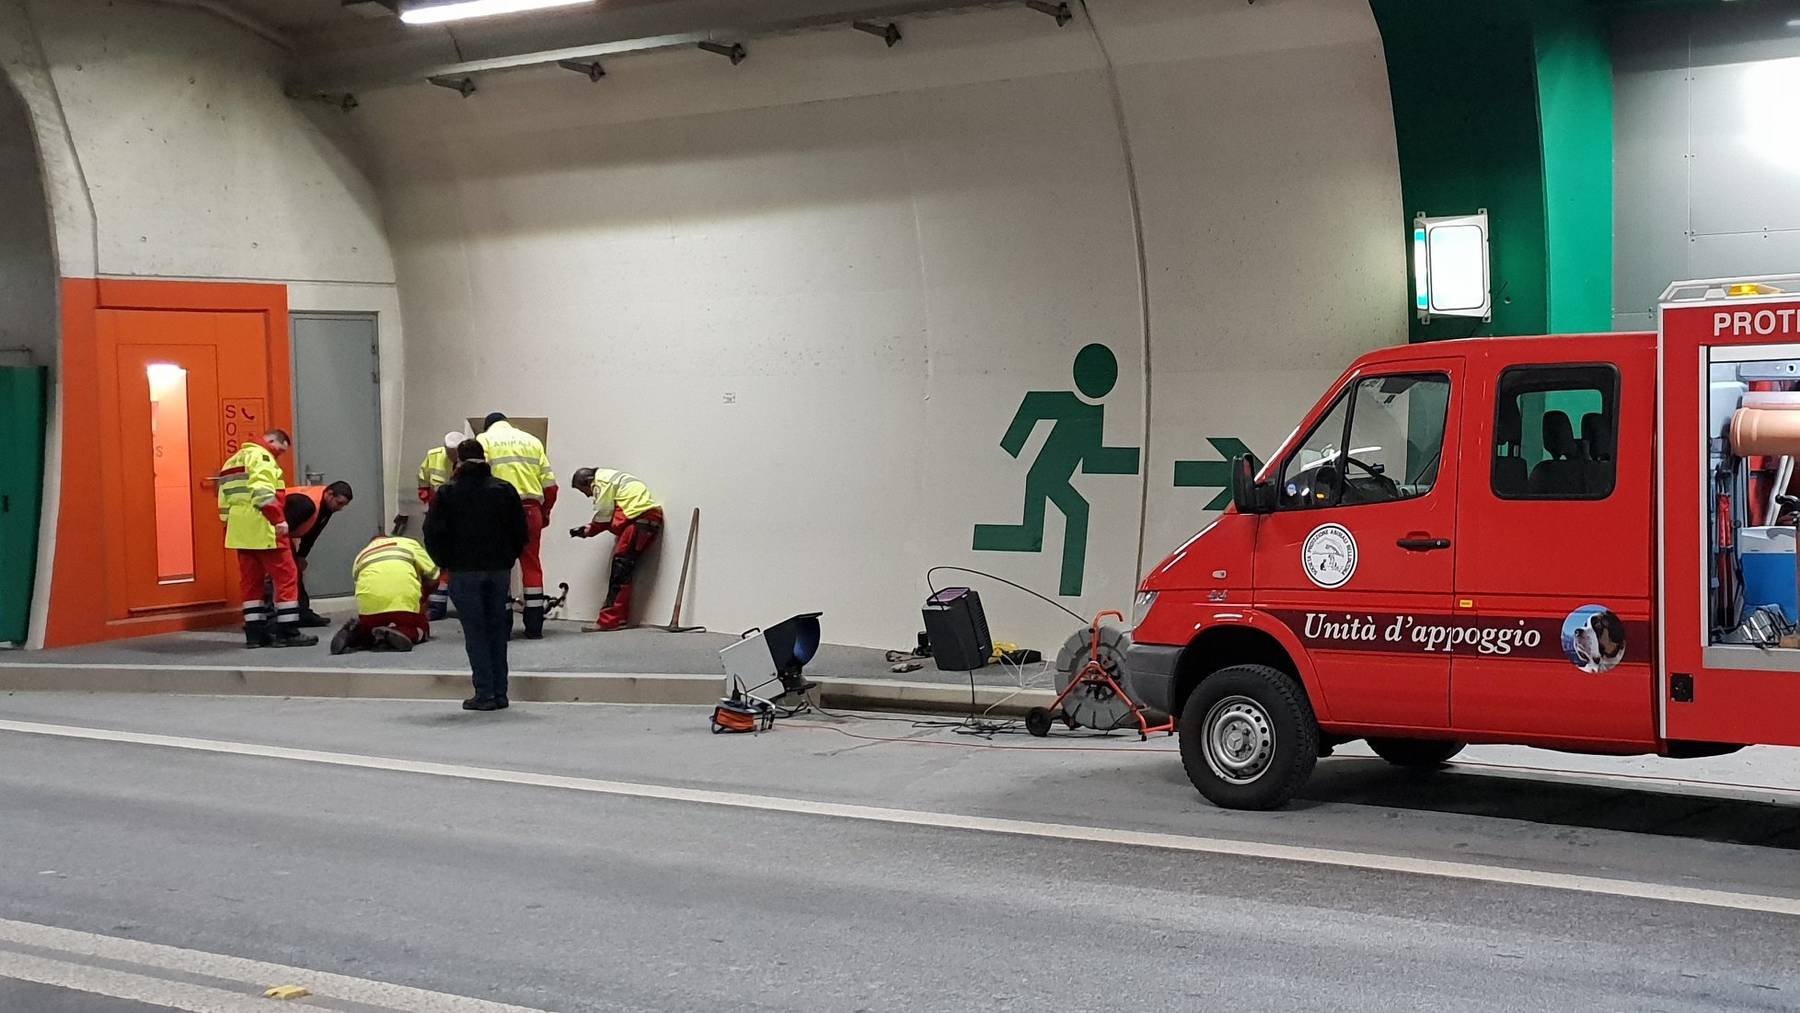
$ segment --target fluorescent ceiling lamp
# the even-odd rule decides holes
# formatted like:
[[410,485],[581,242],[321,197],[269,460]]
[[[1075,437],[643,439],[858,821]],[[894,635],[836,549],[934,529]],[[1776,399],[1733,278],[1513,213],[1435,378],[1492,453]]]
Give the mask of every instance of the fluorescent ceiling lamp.
[[1488,218],[1485,209],[1476,214],[1433,218],[1419,215],[1413,225],[1415,308],[1421,321],[1428,322],[1435,316],[1473,317],[1487,319],[1491,316],[1491,288],[1489,274]]
[[510,14],[589,3],[594,0],[460,0],[453,2],[406,8],[400,15],[402,21],[408,24],[435,24],[477,18]]

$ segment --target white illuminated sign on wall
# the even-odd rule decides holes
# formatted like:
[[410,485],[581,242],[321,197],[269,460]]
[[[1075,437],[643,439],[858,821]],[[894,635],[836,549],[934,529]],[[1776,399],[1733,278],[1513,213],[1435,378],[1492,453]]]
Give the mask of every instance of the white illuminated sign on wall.
[[1474,215],[1431,217],[1420,214],[1414,219],[1413,244],[1415,307],[1420,320],[1427,322],[1438,316],[1471,317],[1486,319],[1491,318],[1491,291],[1489,270],[1488,215],[1483,209]]

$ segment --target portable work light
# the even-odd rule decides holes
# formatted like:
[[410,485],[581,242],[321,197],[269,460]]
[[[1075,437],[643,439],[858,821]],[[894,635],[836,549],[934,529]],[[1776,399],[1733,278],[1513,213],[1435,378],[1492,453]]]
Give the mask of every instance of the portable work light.
[[752,693],[773,682],[779,681],[783,690],[774,699],[790,694],[801,695],[815,688],[816,684],[802,677],[802,670],[817,654],[821,640],[819,612],[797,615],[767,628],[747,631],[739,641],[721,650],[720,655],[725,674],[725,693],[729,698],[739,686]]

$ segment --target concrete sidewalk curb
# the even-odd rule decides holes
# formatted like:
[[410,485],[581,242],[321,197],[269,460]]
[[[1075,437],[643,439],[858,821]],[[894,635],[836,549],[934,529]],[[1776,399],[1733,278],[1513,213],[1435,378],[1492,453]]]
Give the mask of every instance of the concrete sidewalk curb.
[[[380,699],[460,700],[471,692],[467,671],[230,666],[74,665],[0,662],[0,692],[88,692]],[[545,672],[512,672],[509,696],[518,702],[582,702],[628,704],[711,705],[723,693],[723,675]],[[911,682],[898,680],[818,678],[820,705],[826,708],[967,714],[972,706],[968,684]],[[1031,707],[1048,705],[1055,695],[1048,690],[978,685],[974,692],[974,708],[1000,716],[1020,716]]]

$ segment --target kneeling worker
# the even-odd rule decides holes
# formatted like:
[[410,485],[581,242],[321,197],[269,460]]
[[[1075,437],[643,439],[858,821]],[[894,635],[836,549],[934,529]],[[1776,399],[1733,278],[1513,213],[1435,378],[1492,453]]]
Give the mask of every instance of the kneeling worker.
[[402,536],[377,536],[358,554],[352,566],[359,617],[345,624],[332,639],[331,654],[341,654],[350,650],[373,647],[405,652],[428,637],[429,626],[422,607],[426,589],[435,585],[439,568],[418,541]]
[[587,526],[570,530],[571,537],[586,538],[608,531],[616,536],[610,573],[608,593],[596,623],[584,627],[584,632],[611,631],[622,629],[628,624],[633,581],[639,560],[660,535],[665,522],[662,507],[642,481],[627,473],[610,469],[580,468],[573,475],[573,486],[594,501],[594,518]]

